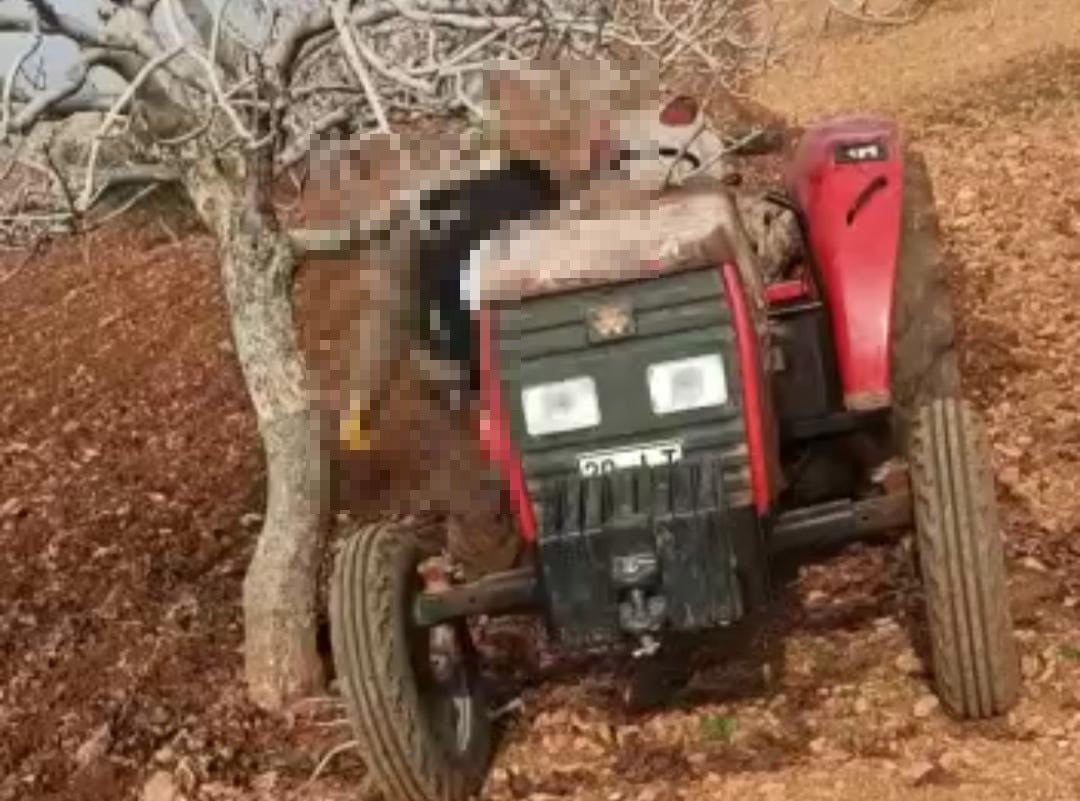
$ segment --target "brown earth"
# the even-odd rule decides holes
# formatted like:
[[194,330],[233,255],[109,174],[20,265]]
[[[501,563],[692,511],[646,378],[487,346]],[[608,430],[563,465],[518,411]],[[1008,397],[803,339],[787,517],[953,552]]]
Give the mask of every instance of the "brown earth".
[[[906,546],[853,547],[827,563],[801,569],[774,625],[733,653],[718,641],[696,660],[699,669],[684,699],[660,714],[632,717],[617,710],[613,690],[621,665],[568,659],[521,641],[521,628],[503,634],[502,671],[525,708],[510,718],[487,792],[492,799],[557,798],[615,801],[740,797],[750,799],[1074,799],[1080,797],[1080,380],[1080,321],[1074,300],[1080,293],[1080,19],[1073,0],[939,0],[919,22],[897,29],[836,27],[810,36],[754,88],[754,97],[805,124],[828,113],[870,109],[897,115],[928,160],[937,191],[964,340],[965,380],[990,425],[1011,563],[1011,586],[1027,681],[1021,706],[1004,721],[958,725],[933,707],[924,668],[910,644],[920,604]],[[253,422],[229,342],[210,242],[192,234],[176,246],[147,212],[136,224],[54,244],[24,267],[19,253],[0,261],[0,800],[134,798],[155,770],[192,799],[353,798],[363,766],[346,750],[313,783],[304,784],[327,748],[349,738],[334,700],[313,699],[286,717],[264,716],[244,702],[241,681],[239,591],[261,508],[261,464]]]

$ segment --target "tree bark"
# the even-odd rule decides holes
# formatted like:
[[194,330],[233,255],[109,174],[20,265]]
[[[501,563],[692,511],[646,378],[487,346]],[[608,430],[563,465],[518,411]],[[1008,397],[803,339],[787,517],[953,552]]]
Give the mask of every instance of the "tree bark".
[[235,185],[207,163],[191,174],[186,182],[200,214],[216,234],[234,345],[255,410],[266,457],[268,496],[265,520],[243,587],[246,680],[250,699],[265,709],[280,709],[292,700],[321,691],[324,683],[323,666],[316,647],[316,582],[326,517],[321,448],[316,416],[309,402],[306,365],[296,338],[291,299],[295,259],[289,240],[269,212],[236,191]]

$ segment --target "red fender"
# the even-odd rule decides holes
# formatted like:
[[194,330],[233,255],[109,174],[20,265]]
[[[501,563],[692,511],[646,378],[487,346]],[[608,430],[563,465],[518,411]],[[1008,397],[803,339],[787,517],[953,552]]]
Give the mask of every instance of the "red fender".
[[766,514],[771,504],[774,484],[775,464],[770,464],[770,455],[775,453],[775,439],[767,426],[767,416],[772,407],[767,400],[767,388],[763,379],[763,367],[760,355],[760,345],[737,266],[726,262],[720,270],[732,316],[742,391],[742,407],[747,443],[752,496],[755,509],[761,515]]
[[890,345],[894,289],[901,225],[902,182],[903,178],[901,138],[896,124],[888,120],[862,117],[827,121],[807,130],[800,142],[788,174],[789,191],[797,200],[807,218],[810,246],[821,273],[824,295],[829,308],[837,362],[845,405],[849,409],[875,409],[890,405]]
[[518,525],[518,532],[525,542],[534,542],[536,534],[535,516],[524,478],[519,455],[512,441],[508,418],[502,404],[501,389],[495,348],[492,313],[484,308],[477,317],[479,342],[480,382],[480,414],[478,435],[487,456],[498,469],[509,490],[511,506]]

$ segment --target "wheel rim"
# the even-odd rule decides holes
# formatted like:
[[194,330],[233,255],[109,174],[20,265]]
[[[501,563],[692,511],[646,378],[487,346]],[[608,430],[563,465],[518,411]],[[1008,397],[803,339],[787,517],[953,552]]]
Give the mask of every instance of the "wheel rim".
[[445,718],[454,754],[463,754],[468,750],[472,737],[472,724],[473,702],[469,666],[461,635],[453,626],[445,625],[430,629],[429,636],[431,645],[430,658],[433,663],[439,663],[439,667],[434,671]]
[[468,634],[463,625],[442,624],[428,629],[416,629],[416,660],[422,700],[434,732],[448,756],[455,759],[463,758],[470,750],[475,736],[474,727],[475,704],[474,677],[470,657]]

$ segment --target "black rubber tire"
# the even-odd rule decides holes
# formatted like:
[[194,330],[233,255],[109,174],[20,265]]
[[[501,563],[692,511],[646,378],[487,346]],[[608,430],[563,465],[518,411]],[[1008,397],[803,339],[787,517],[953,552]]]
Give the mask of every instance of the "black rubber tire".
[[428,635],[411,624],[411,603],[421,584],[416,568],[426,554],[408,530],[385,522],[363,526],[347,539],[337,558],[331,588],[330,608],[331,638],[335,667],[362,755],[369,771],[387,801],[464,801],[478,792],[483,783],[491,756],[491,727],[488,708],[476,666],[476,656],[464,624],[457,631],[466,656],[470,702],[468,742],[455,752],[439,734],[422,692],[422,659],[417,655]]
[[943,705],[957,717],[971,719],[984,718],[1005,713],[1017,702],[1020,684],[1019,664],[1007,594],[1004,552],[998,521],[986,436],[975,412],[967,404],[955,398],[936,399],[920,407],[911,435],[909,453],[920,570],[923,580],[936,686]]
[[924,158],[910,149],[905,153],[901,225],[892,323],[891,386],[895,428],[900,442],[904,442],[919,407],[936,397],[961,397],[960,373],[952,305],[932,184]]

